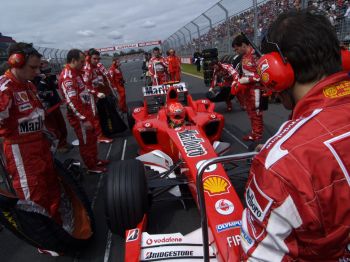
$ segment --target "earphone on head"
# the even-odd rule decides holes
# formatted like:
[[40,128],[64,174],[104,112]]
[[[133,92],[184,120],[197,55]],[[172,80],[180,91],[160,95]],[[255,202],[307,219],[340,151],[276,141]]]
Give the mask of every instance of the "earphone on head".
[[[271,90],[274,92],[280,92],[291,87],[295,81],[295,77],[293,69],[291,65],[282,56],[280,52],[275,51],[270,53],[265,54],[260,57],[257,63],[257,71],[261,78],[261,82],[266,88]],[[341,51],[341,55],[342,67],[344,71],[350,71],[350,51],[342,48]]]
[[9,66],[12,68],[20,68],[24,66],[28,58],[31,54],[39,54],[36,49],[31,46],[29,46],[20,51],[15,52],[9,56],[8,61],[7,61]]

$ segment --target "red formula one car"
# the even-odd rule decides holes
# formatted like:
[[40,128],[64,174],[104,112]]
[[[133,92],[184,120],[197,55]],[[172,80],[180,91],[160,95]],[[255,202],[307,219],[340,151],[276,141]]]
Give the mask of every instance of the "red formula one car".
[[[148,87],[143,87],[144,102],[143,106],[134,108],[132,114],[133,121],[128,122],[133,126],[132,130],[139,146],[139,155],[136,159],[121,161],[114,166],[114,174],[108,176],[106,183],[106,211],[107,221],[111,231],[125,237],[125,261],[158,261],[182,259],[189,261],[201,259],[213,261],[239,261],[240,229],[243,207],[222,164],[218,162],[217,157],[229,149],[230,145],[219,141],[224,125],[224,117],[214,111],[214,104],[206,99],[194,101],[188,93],[185,83]],[[202,214],[202,224],[194,231],[186,235],[180,233],[151,235],[145,232],[147,220],[147,212],[149,205],[149,200],[165,192],[171,193],[176,197],[180,198],[186,185]],[[207,160],[215,158],[211,165]],[[202,175],[202,179],[196,179]]]

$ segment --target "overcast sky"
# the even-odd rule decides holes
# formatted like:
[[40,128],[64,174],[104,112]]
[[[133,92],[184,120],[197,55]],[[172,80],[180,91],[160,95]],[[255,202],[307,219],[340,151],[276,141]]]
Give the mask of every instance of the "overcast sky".
[[113,46],[120,44],[154,40],[163,40],[216,3],[218,0],[93,0],[0,0],[1,11],[0,16],[0,32],[6,35],[11,36],[17,41],[33,42],[36,46],[51,47],[63,49],[77,48],[86,49],[92,47],[99,48]]

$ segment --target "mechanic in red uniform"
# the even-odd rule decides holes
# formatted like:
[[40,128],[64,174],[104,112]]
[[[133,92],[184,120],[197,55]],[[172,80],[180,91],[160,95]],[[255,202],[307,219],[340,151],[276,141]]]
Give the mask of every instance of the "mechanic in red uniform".
[[[262,43],[262,50],[266,55],[259,60],[258,66],[261,71],[261,77],[266,87],[278,92],[284,106],[294,111],[290,120],[284,123],[276,134],[267,141],[263,148],[253,161],[245,193],[247,208],[243,211],[241,234],[244,260],[255,261],[349,261],[350,233],[350,113],[350,78],[348,72],[342,71],[339,42],[334,28],[325,16],[303,12],[290,12],[279,16],[275,22],[271,24],[265,39]],[[282,57],[290,64],[282,62]]]
[[99,118],[96,107],[96,103],[98,102],[98,99],[102,99],[111,93],[110,87],[108,81],[104,75],[102,70],[98,66],[100,59],[100,53],[96,49],[90,48],[87,54],[85,64],[83,71],[84,71],[83,77],[84,81],[87,86],[88,90],[93,94],[93,101],[92,105],[94,116],[93,124],[97,135],[98,142],[105,143],[112,143],[113,139],[108,138],[104,136],[102,132]]
[[242,95],[244,98],[239,100],[244,101],[243,107],[245,107],[251,122],[252,129],[251,133],[243,137],[243,140],[248,141],[256,141],[262,139],[263,131],[263,116],[262,111],[259,110],[260,104],[261,87],[260,83],[260,78],[257,72],[256,67],[256,61],[257,59],[254,50],[250,44],[247,38],[242,35],[238,35],[232,42],[232,46],[234,50],[237,54],[242,55],[242,68],[243,74],[238,80],[236,89],[232,88],[232,94],[237,95]]
[[[212,91],[214,87],[219,85],[221,87],[230,87],[230,89],[233,84],[235,85],[237,83],[239,76],[238,72],[235,69],[231,64],[222,63],[220,62],[216,59],[214,59],[211,64],[214,70],[213,72],[213,76],[211,84],[209,91]],[[232,104],[230,95],[228,95],[226,102],[228,112],[232,111]],[[219,80],[221,80],[220,84]]]
[[125,91],[124,83],[125,83],[122,72],[120,68],[120,63],[118,59],[114,58],[111,66],[109,69],[109,75],[111,79],[112,83],[119,95],[119,107],[122,112],[127,112],[126,102]]
[[3,139],[3,147],[7,170],[17,195],[20,200],[18,204],[28,212],[35,212],[52,217],[57,223],[62,224],[59,211],[60,203],[60,187],[56,171],[55,170],[52,154],[50,150],[51,144],[43,132],[45,116],[45,112],[41,103],[37,97],[36,87],[30,82],[39,74],[41,54],[29,44],[25,43],[15,43],[10,46],[8,51],[9,55],[8,63],[10,67],[0,78],[0,132]]
[[181,81],[181,76],[180,78],[181,70],[181,61],[179,57],[175,55],[175,50],[170,48],[168,52],[169,54],[166,59],[166,64],[168,69],[169,77],[169,81]]
[[109,162],[105,160],[98,160],[97,139],[93,124],[94,116],[92,109],[91,103],[93,103],[92,95],[85,84],[82,77],[82,71],[84,64],[85,57],[83,52],[76,49],[71,49],[67,55],[67,64],[60,75],[59,81],[59,85],[65,98],[67,105],[67,117],[79,140],[79,148],[81,156],[90,173],[102,173],[106,172],[105,166]]
[[159,47],[155,47],[154,49],[153,47],[153,56],[150,60],[148,66],[150,75],[152,79],[152,84],[155,85],[160,85],[166,82],[167,82],[167,67],[166,63],[165,58],[161,56]]

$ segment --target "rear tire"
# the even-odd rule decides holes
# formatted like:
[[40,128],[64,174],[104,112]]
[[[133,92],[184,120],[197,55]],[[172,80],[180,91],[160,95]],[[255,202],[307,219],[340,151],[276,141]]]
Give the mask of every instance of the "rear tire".
[[[84,239],[75,238],[63,229],[61,225],[57,224],[53,219],[40,213],[25,211],[15,207],[8,209],[0,209],[0,222],[8,229],[14,233],[17,237],[38,248],[50,250],[67,255],[73,255],[80,250],[88,245],[93,237],[93,234],[88,237]],[[61,183],[65,185],[81,204],[89,219],[90,228],[93,233],[95,230],[95,223],[91,205],[85,192],[81,185],[74,179],[71,171],[66,169],[63,164],[56,160],[55,159],[55,164],[57,172],[61,179]]]
[[141,161],[134,159],[130,159],[111,163],[110,168],[111,172],[107,176],[106,180],[105,209],[107,223],[110,230],[114,233],[119,235],[124,238],[126,230],[134,228],[142,221],[144,215],[148,209],[148,194],[147,179],[146,179],[144,166]]

